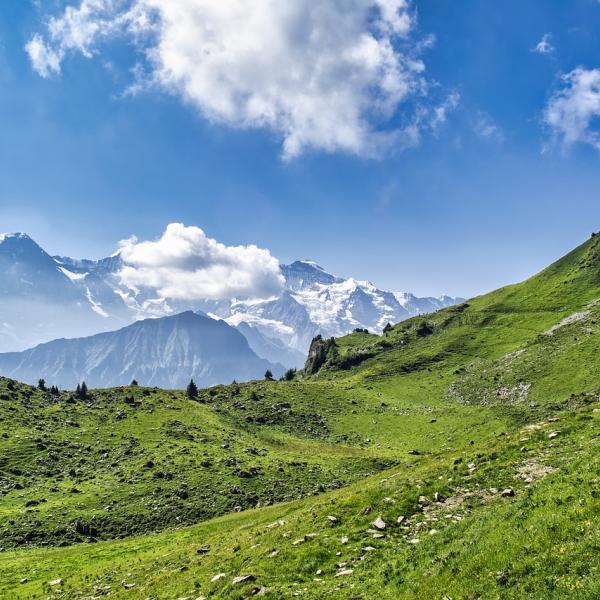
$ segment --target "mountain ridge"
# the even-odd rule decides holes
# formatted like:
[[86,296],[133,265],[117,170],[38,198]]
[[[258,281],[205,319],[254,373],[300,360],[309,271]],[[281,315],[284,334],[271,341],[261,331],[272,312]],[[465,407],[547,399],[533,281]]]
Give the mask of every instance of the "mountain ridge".
[[268,368],[278,377],[283,373],[283,367],[260,358],[252,351],[245,337],[226,323],[187,311],[172,316],[138,321],[114,332],[102,332],[89,337],[53,340],[22,352],[0,354],[0,371],[5,375],[34,384],[41,377],[50,384],[73,389],[77,383],[85,380],[89,386],[108,387],[127,385],[135,378],[145,385],[169,388],[184,388],[192,377],[198,385],[205,387],[238,379],[242,381],[261,378]]

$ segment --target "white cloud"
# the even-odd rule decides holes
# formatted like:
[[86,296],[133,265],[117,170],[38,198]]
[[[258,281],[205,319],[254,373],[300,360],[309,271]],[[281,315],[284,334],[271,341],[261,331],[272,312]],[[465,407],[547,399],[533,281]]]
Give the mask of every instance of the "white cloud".
[[227,246],[208,237],[201,228],[176,223],[168,225],[161,237],[155,241],[138,241],[135,237],[120,242],[120,254],[126,265],[119,273],[120,282],[134,292],[147,291],[156,292],[159,297],[180,300],[218,299],[237,297],[262,298],[271,296],[280,292],[283,282],[277,259],[272,256],[269,251],[252,245],[244,246]]
[[546,33],[532,50],[532,52],[543,54],[552,54],[555,49],[551,42],[552,35],[550,33]]
[[50,20],[45,38],[36,33],[26,47],[34,67],[43,77],[58,73],[67,55],[74,52],[90,57],[102,41],[120,34],[132,39],[142,53],[145,76],[133,83],[133,91],[150,82],[184,99],[208,119],[241,128],[269,128],[283,140],[283,155],[291,159],[309,148],[374,156],[384,146],[415,134],[400,127],[391,133],[383,127],[410,100],[425,94],[424,63],[417,57],[426,45],[410,39],[415,24],[408,0],[251,0],[80,0],[79,6],[67,8],[63,14]]
[[502,130],[486,112],[479,112],[472,124],[474,133],[479,137],[485,140],[494,141],[501,144],[504,140],[504,134]]
[[431,129],[435,132],[439,129],[446,123],[449,113],[453,111],[458,107],[460,100],[460,95],[454,91],[440,104],[433,109],[431,114],[430,125]]
[[546,106],[543,117],[545,124],[549,127],[555,138],[566,148],[576,143],[586,143],[600,150],[600,134],[593,121],[600,116],[600,69],[587,69],[579,67],[562,77],[563,88],[553,94]]

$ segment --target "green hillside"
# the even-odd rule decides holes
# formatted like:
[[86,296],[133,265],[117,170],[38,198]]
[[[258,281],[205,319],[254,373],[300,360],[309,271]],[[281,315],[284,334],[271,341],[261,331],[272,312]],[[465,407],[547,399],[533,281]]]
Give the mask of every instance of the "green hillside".
[[257,595],[270,598],[353,599],[600,598],[600,286],[600,236],[596,236],[533,278],[442,311],[395,325],[381,336],[358,332],[333,342],[325,340],[311,371],[290,382],[251,382],[202,390],[197,400],[188,400],[183,393],[136,387],[92,391],[84,401],[65,391],[58,396],[3,379],[0,387],[0,596],[10,598],[245,598]]

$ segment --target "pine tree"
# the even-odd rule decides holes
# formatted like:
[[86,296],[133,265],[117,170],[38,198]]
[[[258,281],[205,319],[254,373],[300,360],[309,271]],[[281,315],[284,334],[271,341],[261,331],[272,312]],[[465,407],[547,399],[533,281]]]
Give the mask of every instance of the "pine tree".
[[289,381],[293,380],[296,374],[296,369],[294,368],[289,368],[285,373],[283,378],[285,381]]
[[130,385],[133,387],[137,387],[138,385],[138,383],[136,379],[133,379]]
[[197,398],[198,394],[198,388],[192,378],[187,386],[186,393],[188,397],[188,398],[193,399]]
[[46,387],[45,380],[42,378],[41,377],[38,381],[38,389],[42,391],[46,391],[47,388]]
[[269,381],[272,381],[273,379],[273,375],[271,370],[269,369],[267,369],[265,373],[264,378]]
[[80,399],[82,400],[87,398],[88,396],[88,389],[86,384],[84,380],[82,383],[77,385],[75,393],[76,398]]

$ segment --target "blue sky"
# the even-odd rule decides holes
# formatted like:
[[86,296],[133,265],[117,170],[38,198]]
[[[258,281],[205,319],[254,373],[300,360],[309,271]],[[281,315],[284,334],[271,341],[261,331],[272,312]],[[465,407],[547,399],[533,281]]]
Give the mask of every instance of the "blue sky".
[[[196,226],[226,245],[258,244],[283,262],[310,257],[335,273],[370,279],[384,289],[413,291],[421,295],[446,293],[470,296],[528,276],[588,237],[592,231],[600,229],[600,152],[594,131],[599,112],[594,78],[600,65],[600,3],[595,0],[413,1],[408,9],[411,20],[410,34],[393,39],[396,55],[422,61],[424,73],[408,75],[428,89],[396,103],[391,114],[369,116],[378,135],[399,131],[422,114],[418,143],[406,148],[402,136],[372,153],[365,144],[353,149],[325,147],[338,141],[309,142],[291,157],[284,157],[284,136],[279,126],[244,127],[238,122],[224,123],[175,86],[141,85],[131,92],[143,52],[151,42],[115,33],[90,41],[88,57],[71,48],[60,57],[60,71],[41,76],[24,48],[36,35],[56,51],[46,25],[51,15],[60,20],[67,6],[79,8],[82,0],[11,0],[0,5],[0,230],[25,230],[49,251],[94,258],[114,252],[117,241],[134,234],[141,239],[156,239],[172,221]],[[578,68],[593,81],[582,106],[573,80],[564,78]],[[431,125],[435,109],[446,106],[444,123]],[[327,0],[334,15],[341,2]],[[363,90],[356,101],[372,101]],[[543,112],[554,106],[554,122]],[[294,108],[292,99],[284,98],[282,106]],[[547,44],[533,51],[547,33]],[[319,123],[318,138],[329,123]],[[573,123],[573,112],[585,121]],[[192,4],[207,0],[178,0]]]

